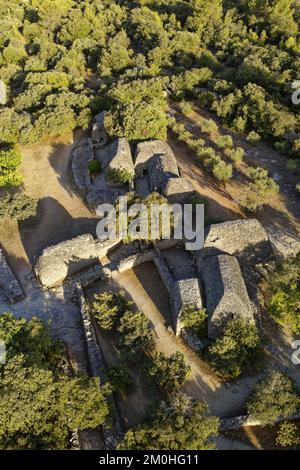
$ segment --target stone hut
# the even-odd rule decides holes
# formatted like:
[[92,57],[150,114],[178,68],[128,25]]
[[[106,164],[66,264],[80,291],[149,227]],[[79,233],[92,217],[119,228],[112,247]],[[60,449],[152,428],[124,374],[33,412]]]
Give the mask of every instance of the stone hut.
[[169,178],[166,183],[162,191],[163,196],[165,196],[171,204],[176,203],[182,204],[188,201],[189,198],[194,194],[194,190],[192,184],[188,180],[178,177],[180,178]]
[[94,144],[98,147],[105,146],[108,142],[109,138],[105,128],[104,122],[106,113],[105,111],[104,111],[95,116],[95,122],[93,123],[92,130],[92,140]]
[[98,259],[95,241],[92,235],[86,234],[45,249],[39,258],[36,265],[36,274],[43,286],[49,288],[62,283],[66,279],[70,276],[97,263]]
[[11,304],[15,303],[25,298],[23,291],[19,283],[12,270],[8,264],[4,253],[2,249],[0,249],[0,287]]
[[203,284],[204,291],[205,305],[208,315],[208,336],[213,339],[217,337],[223,330],[229,319],[236,318],[244,319],[250,323],[254,323],[253,313],[250,301],[246,287],[238,261],[236,257],[224,254],[207,257],[202,261],[200,273]]
[[134,177],[135,170],[131,150],[130,146],[126,138],[117,138],[112,144],[110,148],[110,161],[108,166],[108,170],[124,170],[133,175]]
[[[135,156],[135,169],[136,177],[144,177],[144,172],[149,171],[149,165],[151,160],[155,157],[162,156],[166,156],[169,161],[173,160],[173,170],[177,165],[176,160],[174,155],[170,147],[167,142],[158,140],[154,140],[150,141],[142,142],[137,145]],[[178,175],[178,169],[174,172]]]
[[256,219],[242,219],[244,220],[231,221],[219,224],[212,225],[206,230],[204,246],[202,250],[196,253],[199,266],[201,266],[202,260],[207,257],[212,255],[224,253],[236,256],[241,264],[254,264],[263,263],[273,259],[274,253],[268,235],[260,222]]
[[149,174],[150,188],[151,192],[156,191],[161,193],[163,188],[167,183],[170,178],[174,178],[179,177],[179,173],[176,160],[173,154],[166,154],[154,156],[150,161],[148,170]]

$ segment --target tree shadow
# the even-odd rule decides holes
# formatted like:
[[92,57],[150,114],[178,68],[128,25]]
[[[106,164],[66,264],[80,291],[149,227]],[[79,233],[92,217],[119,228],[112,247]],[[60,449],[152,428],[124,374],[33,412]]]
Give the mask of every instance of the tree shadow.
[[48,247],[86,233],[90,233],[96,235],[97,218],[74,218],[58,201],[51,197],[45,197],[40,200],[38,206],[38,215],[32,220],[30,224],[21,222],[19,224],[20,235],[24,248],[29,260],[32,265],[35,261],[36,256],[40,254],[42,250]]

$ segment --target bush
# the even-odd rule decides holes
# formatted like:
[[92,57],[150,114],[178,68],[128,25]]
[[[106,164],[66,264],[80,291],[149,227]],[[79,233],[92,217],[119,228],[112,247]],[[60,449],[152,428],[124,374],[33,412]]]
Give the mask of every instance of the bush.
[[109,382],[111,386],[114,391],[123,391],[127,389],[132,386],[134,382],[132,377],[131,376],[125,368],[121,366],[117,366],[112,368],[108,370],[107,377]]
[[191,370],[190,366],[186,365],[183,354],[179,352],[174,353],[170,357],[166,357],[162,352],[156,352],[153,358],[145,370],[148,375],[153,378],[154,382],[164,391],[168,393],[172,393],[186,382],[190,374]]
[[19,166],[20,168],[22,158],[20,152],[13,148],[8,147],[0,149],[0,187],[16,187],[21,185],[23,181],[22,175],[19,171]]
[[271,277],[269,282],[270,288],[269,312],[273,319],[278,323],[289,328],[295,334],[300,334],[300,311],[299,307],[300,303],[300,254],[294,259],[288,260],[278,267]]
[[181,103],[180,104],[180,108],[183,115],[187,116],[191,115],[193,111],[193,107],[191,103],[187,102],[183,102]]
[[192,306],[186,306],[183,311],[181,316],[181,320],[185,328],[190,328],[195,331],[196,334],[200,337],[204,335],[207,326],[206,322],[207,318],[207,314],[205,309],[198,309]]
[[118,450],[147,450],[151,448],[153,450],[180,450],[184,449],[203,450],[213,450],[215,447],[210,438],[218,434],[219,426],[219,418],[208,415],[208,408],[207,403],[192,399],[183,393],[179,393],[170,397],[167,402],[162,402],[154,408],[149,418],[146,422],[131,430],[127,431],[122,441],[118,446]]
[[231,149],[230,151],[226,152],[226,154],[233,162],[238,163],[242,161],[245,153],[243,149],[244,148],[239,147],[235,149]]
[[209,346],[206,355],[214,371],[223,379],[232,379],[238,377],[242,372],[244,366],[257,355],[260,342],[256,327],[248,322],[238,319],[233,319],[228,322],[222,335],[215,340],[213,344]]
[[300,175],[300,159],[294,160],[295,159],[290,159],[289,161],[288,159],[287,169],[293,173],[298,175],[299,173]]
[[225,182],[229,180],[232,176],[232,173],[233,169],[231,164],[226,164],[224,161],[220,160],[220,161],[213,165],[213,167],[212,172],[215,178],[219,181]]
[[280,424],[279,431],[277,432],[276,443],[278,446],[285,447],[297,447],[300,443],[299,431],[297,426],[295,423],[289,422],[284,422]]
[[279,187],[272,178],[268,176],[268,171],[260,167],[256,168],[252,167],[248,169],[248,177],[250,178],[250,182],[244,186],[244,191],[239,200],[240,205],[253,212],[260,208],[267,203],[270,197],[273,196],[279,192]]
[[224,136],[220,136],[217,140],[217,142],[216,142],[219,148],[224,149],[232,149],[233,145],[233,140],[231,136],[230,135],[226,135]]
[[122,349],[122,354],[126,359],[134,361],[139,361],[144,354],[154,349],[154,334],[150,327],[149,322],[143,312],[137,311],[127,311],[123,316],[117,329],[121,336],[119,342]]
[[124,169],[109,169],[108,172],[108,179],[112,182],[118,184],[124,184],[133,181],[134,177],[134,174]]
[[300,404],[300,400],[293,383],[291,379],[279,372],[274,371],[256,385],[254,394],[250,398],[247,404],[248,415],[255,420],[259,420],[264,425],[271,425],[275,423],[278,418],[287,418],[297,412]]
[[37,213],[37,207],[38,201],[26,195],[25,193],[21,192],[22,193],[8,194],[0,198],[0,218],[3,219],[7,218],[16,220],[17,221],[23,221],[31,217],[34,217]]
[[214,120],[210,119],[208,120],[204,120],[202,124],[201,125],[201,129],[203,133],[207,133],[208,134],[213,133],[218,131],[218,127]]
[[97,173],[101,172],[101,163],[97,160],[91,160],[88,164],[88,168],[91,173]]
[[248,134],[247,139],[250,143],[254,143],[259,141],[261,140],[261,136],[254,131],[252,131]]
[[105,292],[100,294],[96,294],[94,300],[92,307],[92,311],[94,315],[97,322],[102,329],[110,331],[115,328],[122,315],[127,311],[131,304],[126,298],[123,291],[117,293],[113,292]]

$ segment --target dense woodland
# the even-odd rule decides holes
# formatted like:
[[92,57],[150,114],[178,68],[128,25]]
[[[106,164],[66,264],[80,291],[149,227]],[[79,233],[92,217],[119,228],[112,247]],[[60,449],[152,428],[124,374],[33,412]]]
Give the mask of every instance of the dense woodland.
[[[239,2],[215,0],[141,0],[137,1],[89,0],[31,0],[26,3],[20,0],[0,1],[0,12],[2,17],[0,39],[0,76],[7,86],[7,101],[0,109],[0,140],[4,143],[33,143],[49,136],[56,136],[78,127],[87,127],[93,114],[104,109],[108,109],[107,127],[113,135],[124,135],[131,141],[156,137],[165,138],[168,124],[168,96],[172,99],[192,98],[212,110],[230,126],[241,132],[255,132],[262,137],[288,146],[285,134],[300,130],[298,107],[291,103],[291,83],[299,78],[300,54],[299,28],[300,14],[296,0],[251,0]],[[295,148],[287,148],[298,158],[297,143]]]
[[[166,140],[169,129],[194,152],[203,166],[222,184],[232,177],[234,166],[243,159],[244,149],[234,146],[230,135],[219,137],[215,144],[219,151],[205,145],[205,140],[194,138],[170,110],[175,107],[186,117],[194,105],[208,111],[226,127],[244,136],[249,142],[266,141],[289,158],[288,170],[300,175],[300,107],[293,103],[291,98],[300,77],[300,0],[118,0],[0,0],[0,189],[0,217],[20,220],[35,214],[38,202],[13,189],[22,187],[20,145],[34,144],[79,128],[87,129],[97,113],[106,110],[105,125],[110,136],[124,136],[132,143],[153,138]],[[44,327],[35,319],[28,323],[14,320],[9,314],[0,318],[0,339],[9,341],[7,365],[0,367],[0,448],[68,448],[71,430],[101,425],[108,414],[106,392],[92,379],[68,375],[61,364],[63,355],[60,345],[53,351],[53,343]],[[169,359],[157,353],[144,369],[166,397],[145,423],[126,434],[119,449],[145,449],[157,442],[157,449],[209,448],[208,438],[218,432],[218,420],[208,416],[205,403],[192,401],[182,394],[172,395],[169,390],[178,389],[187,380],[189,369],[181,357],[174,355]],[[132,360],[130,353],[143,360],[153,348],[153,337],[143,312],[128,312],[128,307],[107,296],[94,304],[95,316],[102,330],[116,330],[125,360]],[[242,324],[229,323],[224,334],[208,347],[205,358],[222,379],[234,379],[242,373],[245,365],[258,357],[261,342],[255,329],[249,330]],[[269,303],[271,316],[278,323],[299,334],[300,257],[279,267],[270,282]],[[280,416],[288,416],[295,412],[299,392],[294,391],[293,384],[283,376],[274,374],[259,386],[248,405],[249,413],[270,425]],[[248,167],[249,182],[238,203],[253,212],[263,205],[268,195],[280,190],[264,168]],[[281,446],[299,445],[299,432],[293,423],[284,423],[278,439]],[[117,392],[132,382],[121,366],[110,372],[111,388]],[[206,319],[206,312],[187,312],[185,320],[200,336]],[[67,422],[61,413],[71,388],[76,392],[69,404],[71,421]],[[217,126],[215,120],[207,119],[200,128],[203,134],[215,133]],[[282,393],[282,404],[278,397],[272,401],[274,383]],[[161,441],[162,426],[169,434],[171,442]],[[45,393],[50,406],[43,408]],[[92,423],[86,419],[87,413],[95,417]],[[203,426],[197,436],[196,431],[200,420]],[[16,386],[22,389],[21,401]]]

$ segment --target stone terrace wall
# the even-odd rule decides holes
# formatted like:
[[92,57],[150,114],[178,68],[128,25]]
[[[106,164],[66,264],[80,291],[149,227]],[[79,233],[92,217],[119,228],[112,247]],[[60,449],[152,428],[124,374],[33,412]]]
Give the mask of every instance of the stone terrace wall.
[[[82,325],[87,349],[87,353],[89,361],[90,369],[92,376],[99,378],[102,385],[105,382],[106,368],[100,347],[99,346],[97,341],[88,306],[81,286],[77,285],[77,290],[80,307]],[[123,433],[121,422],[118,413],[116,405],[112,396],[110,401],[111,415],[111,420],[103,425],[103,433],[105,448],[109,450],[115,448]]]
[[25,298],[23,291],[17,279],[8,264],[4,253],[2,249],[0,249],[0,286],[3,289],[4,293],[11,304],[15,303]]

